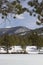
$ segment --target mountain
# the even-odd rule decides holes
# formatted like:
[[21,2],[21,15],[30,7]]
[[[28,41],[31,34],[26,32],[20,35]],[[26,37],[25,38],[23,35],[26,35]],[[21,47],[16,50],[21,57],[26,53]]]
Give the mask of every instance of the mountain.
[[33,32],[37,32],[39,35],[43,35],[43,26],[42,28],[38,28],[33,30],[26,28],[28,27],[20,26],[16,26],[18,27],[6,28],[0,28],[0,35],[8,34],[11,35],[15,34],[20,35],[25,35],[29,34],[29,35]]
[[24,35],[28,33],[28,32],[31,30],[26,27],[20,26],[16,26],[18,27],[6,28],[0,28],[0,35],[6,34],[6,33],[11,35],[14,34]]

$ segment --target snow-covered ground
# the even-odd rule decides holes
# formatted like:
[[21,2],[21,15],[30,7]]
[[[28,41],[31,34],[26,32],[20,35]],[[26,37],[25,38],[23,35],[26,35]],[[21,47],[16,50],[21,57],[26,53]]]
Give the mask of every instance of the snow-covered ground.
[[43,55],[37,54],[33,55],[23,54],[7,54],[9,55],[5,54],[0,54],[0,65],[43,65]]

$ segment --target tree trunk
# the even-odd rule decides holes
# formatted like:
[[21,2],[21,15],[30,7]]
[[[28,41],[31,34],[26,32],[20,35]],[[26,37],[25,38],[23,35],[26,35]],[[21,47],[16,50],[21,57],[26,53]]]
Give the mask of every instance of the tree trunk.
[[9,52],[8,51],[8,47],[7,50],[7,55]]
[[8,50],[9,47],[7,46],[6,50],[7,48],[7,55],[9,53]]

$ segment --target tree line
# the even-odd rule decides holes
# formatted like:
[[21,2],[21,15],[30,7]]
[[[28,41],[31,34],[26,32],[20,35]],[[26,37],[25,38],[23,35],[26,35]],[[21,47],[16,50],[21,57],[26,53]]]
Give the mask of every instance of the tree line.
[[8,54],[8,49],[12,46],[19,46],[19,45],[23,48],[24,48],[29,45],[30,46],[37,46],[37,48],[39,48],[43,47],[43,36],[39,35],[36,33],[32,32],[30,35],[28,34],[24,36],[16,35],[11,35],[5,34],[1,36],[0,37],[0,46],[5,46],[5,47],[7,51]]

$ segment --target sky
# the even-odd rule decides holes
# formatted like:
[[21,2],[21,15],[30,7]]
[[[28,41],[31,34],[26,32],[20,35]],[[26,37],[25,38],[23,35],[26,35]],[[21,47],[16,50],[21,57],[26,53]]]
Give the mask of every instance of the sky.
[[[11,17],[11,13],[10,15],[9,13],[7,18],[9,19],[5,20],[4,21],[1,17],[2,15],[0,13],[0,28],[6,27],[6,28],[19,26],[24,26],[30,29],[34,29],[38,28],[43,27],[43,25],[38,25],[36,24],[37,16],[36,14],[36,17],[28,15],[30,14],[26,12],[22,13],[24,14],[17,15],[16,13],[16,17],[17,18],[13,19],[14,14],[13,13]],[[30,8],[28,9],[31,10],[35,7],[33,7],[31,9],[31,7],[27,5],[27,1],[28,1],[30,0],[26,0],[26,2],[23,2],[22,0],[21,5],[24,7]],[[11,1],[12,1],[13,0],[11,0]],[[39,1],[40,1],[41,0],[39,0]],[[6,22],[5,23],[5,21],[6,21]]]

